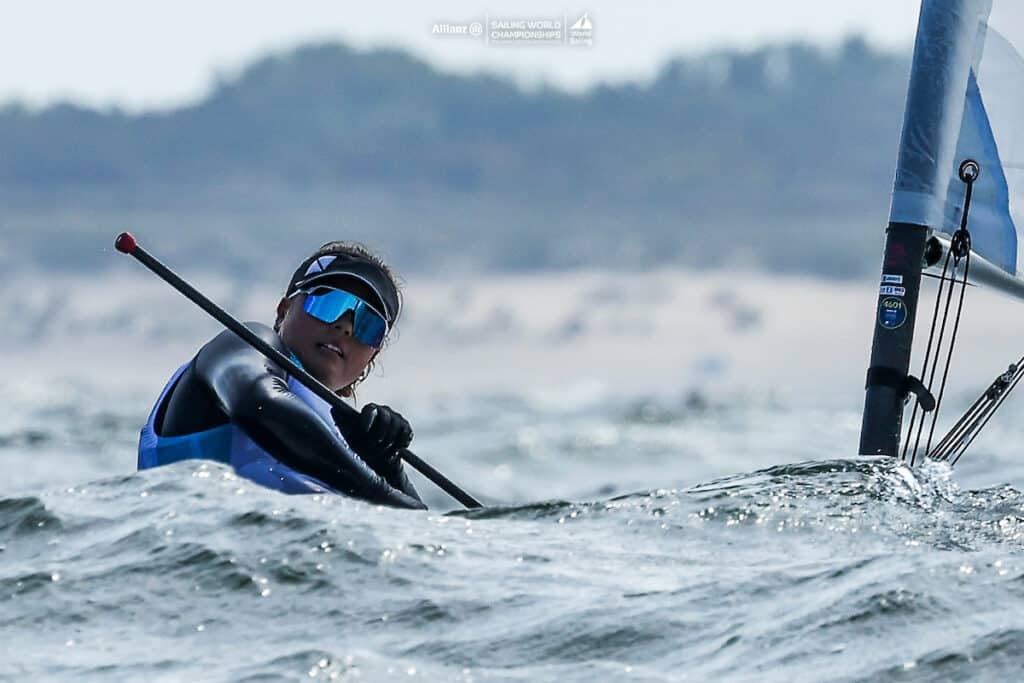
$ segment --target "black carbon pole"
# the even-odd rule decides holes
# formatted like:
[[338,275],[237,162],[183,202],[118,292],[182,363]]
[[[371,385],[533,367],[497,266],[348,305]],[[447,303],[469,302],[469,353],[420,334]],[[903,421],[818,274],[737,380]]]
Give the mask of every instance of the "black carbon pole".
[[859,452],[865,455],[898,455],[904,400],[911,382],[908,373],[926,240],[931,223],[941,221],[942,198],[946,196],[957,142],[947,125],[950,115],[959,119],[977,32],[977,16],[965,0],[930,0],[921,4],[908,89],[876,310],[870,364],[867,375],[865,402]]
[[[123,232],[115,239],[115,248],[120,252],[129,254],[249,344],[279,365],[314,393],[334,408],[354,414],[355,410],[329,389],[290,359],[268,344],[227,312],[215,304],[139,245],[131,233]],[[481,508],[482,504],[434,468],[406,448],[399,452],[402,458],[423,475],[467,508]]]
[[863,455],[898,455],[904,403],[907,392],[904,382],[909,370],[927,229],[922,226],[892,222],[887,228],[882,273],[875,315],[874,330],[861,432],[859,453]]

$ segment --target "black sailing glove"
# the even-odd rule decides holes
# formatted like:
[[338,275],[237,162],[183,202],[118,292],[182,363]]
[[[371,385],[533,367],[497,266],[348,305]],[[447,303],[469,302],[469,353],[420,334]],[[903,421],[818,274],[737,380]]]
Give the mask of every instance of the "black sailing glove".
[[400,450],[409,446],[413,437],[413,431],[410,424],[401,414],[387,406],[369,403],[358,413],[332,408],[332,416],[349,445],[378,473],[386,478],[400,469],[401,465]]

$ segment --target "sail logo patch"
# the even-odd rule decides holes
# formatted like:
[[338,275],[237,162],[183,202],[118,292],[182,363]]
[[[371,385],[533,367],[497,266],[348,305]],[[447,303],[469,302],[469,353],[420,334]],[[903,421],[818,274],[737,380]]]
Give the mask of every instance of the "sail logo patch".
[[906,291],[904,287],[900,286],[894,286],[884,285],[880,287],[880,296],[904,296]]
[[894,297],[888,297],[881,300],[879,305],[878,318],[879,325],[886,329],[896,329],[902,326],[905,322],[907,318],[907,309],[906,305],[902,299]]

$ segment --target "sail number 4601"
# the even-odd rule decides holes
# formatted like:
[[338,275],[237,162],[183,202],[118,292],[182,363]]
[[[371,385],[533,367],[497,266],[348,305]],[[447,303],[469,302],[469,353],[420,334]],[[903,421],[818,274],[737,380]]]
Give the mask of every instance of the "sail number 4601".
[[885,297],[880,301],[878,313],[878,321],[881,326],[886,329],[895,329],[900,327],[906,322],[907,314],[907,310],[906,305],[901,298],[893,297]]

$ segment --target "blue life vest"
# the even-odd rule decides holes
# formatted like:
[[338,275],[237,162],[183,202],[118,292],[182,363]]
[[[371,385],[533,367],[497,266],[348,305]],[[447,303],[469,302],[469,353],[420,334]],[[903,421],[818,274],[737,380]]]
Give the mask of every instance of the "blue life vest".
[[[231,423],[200,432],[170,437],[157,435],[155,428],[156,418],[171,391],[190,363],[186,363],[175,372],[162,391],[141,431],[138,454],[138,469],[142,470],[188,459],[204,459],[231,465],[237,474],[263,486],[289,494],[332,493],[338,492],[318,479],[297,471],[282,463],[257,444],[235,424]],[[331,429],[338,432],[330,412],[330,405],[293,378],[288,378],[289,389],[314,410]]]

